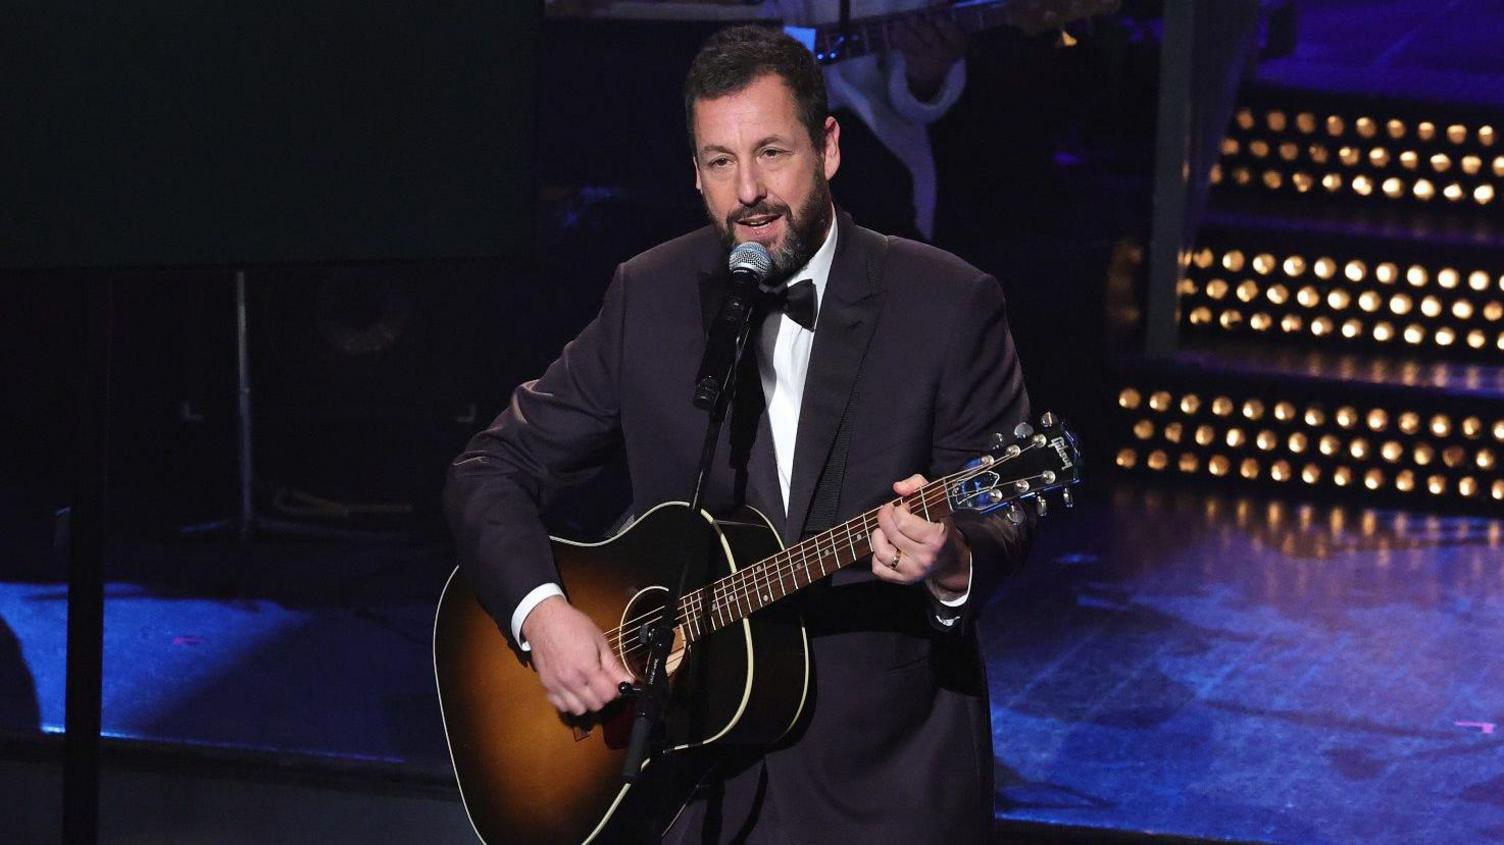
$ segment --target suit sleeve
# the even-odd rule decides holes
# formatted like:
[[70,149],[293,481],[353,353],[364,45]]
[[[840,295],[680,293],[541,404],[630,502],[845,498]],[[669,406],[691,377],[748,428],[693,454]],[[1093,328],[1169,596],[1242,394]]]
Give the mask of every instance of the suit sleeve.
[[444,510],[456,540],[459,565],[487,611],[510,638],[511,615],[521,600],[540,585],[559,580],[540,513],[560,490],[586,478],[608,460],[621,443],[619,394],[625,299],[624,269],[618,267],[597,317],[564,350],[539,379],[517,387],[508,406],[487,429],[474,436],[463,453],[449,467],[444,495]]
[[[1022,372],[1008,326],[1005,301],[1000,283],[988,275],[974,281],[967,306],[962,313],[945,358],[936,402],[931,478],[953,472],[981,453],[996,431],[1008,434],[1031,414]],[[969,597],[956,624],[935,626],[950,633],[964,631],[996,592],[1001,582],[1023,564],[1032,540],[1036,517],[1025,507],[1026,520],[1015,526],[1001,510],[985,516],[969,511],[957,512],[952,521],[972,551],[972,579]]]

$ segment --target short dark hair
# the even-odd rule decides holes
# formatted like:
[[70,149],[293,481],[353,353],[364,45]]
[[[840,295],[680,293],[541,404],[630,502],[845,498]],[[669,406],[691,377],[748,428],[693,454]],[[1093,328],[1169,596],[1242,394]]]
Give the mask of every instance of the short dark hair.
[[761,25],[741,25],[716,31],[705,43],[691,64],[684,86],[684,103],[686,126],[692,151],[696,153],[694,131],[694,105],[698,100],[719,98],[738,92],[763,75],[775,73],[786,83],[793,93],[799,118],[806,127],[817,154],[823,153],[824,124],[828,113],[827,94],[822,73],[812,54],[804,45],[781,31]]

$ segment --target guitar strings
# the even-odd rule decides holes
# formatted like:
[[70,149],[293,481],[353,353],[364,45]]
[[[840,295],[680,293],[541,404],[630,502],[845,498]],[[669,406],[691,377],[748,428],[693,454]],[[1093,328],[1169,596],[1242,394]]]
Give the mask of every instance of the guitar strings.
[[[621,650],[621,642],[623,642],[623,636],[616,637],[614,644],[618,651],[618,654],[625,654],[623,655],[636,653],[642,646],[641,642],[631,645],[624,650]],[[719,630],[719,627],[725,627],[726,624],[730,624],[735,621],[740,621],[741,618],[746,618],[746,613],[741,613],[741,615],[736,618],[732,618],[730,622],[725,622],[725,624],[719,624],[711,618],[711,625],[713,625],[710,630]],[[659,609],[655,609],[643,614],[645,615],[638,618],[645,622],[650,621],[656,621],[657,618],[656,613],[659,612]],[[811,579],[803,585],[799,585],[796,579],[796,591],[803,588],[803,586],[807,586],[815,579]],[[768,583],[772,582],[772,577],[766,577],[766,582]],[[751,569],[747,566],[746,570],[741,570],[744,574]],[[748,592],[741,591],[741,595],[750,595],[746,593]],[[702,612],[702,604],[698,608],[699,612],[703,613]],[[729,591],[721,595],[732,595]],[[740,607],[737,607],[737,612],[740,613]],[[694,614],[690,612],[687,616],[691,616]],[[648,619],[650,616],[654,616],[654,618]],[[786,591],[784,595],[789,595]],[[618,632],[622,629],[618,627]],[[617,631],[611,631],[615,634]],[[841,568],[840,566],[835,568]],[[861,556],[866,556],[864,555],[858,555]]]
[[[860,538],[864,545],[876,523],[877,508],[861,515],[861,534],[851,529],[859,521],[855,518],[685,595],[689,609],[686,618],[701,616],[710,620],[712,631],[731,622],[721,623],[705,614],[702,595],[707,587],[712,590],[711,611],[727,606],[734,600],[737,614],[758,585],[760,574],[762,585],[771,587],[775,572],[781,587],[785,575],[794,575],[795,592],[803,587],[798,584],[797,574],[800,566],[810,575],[810,552],[815,552],[814,560],[821,565],[821,578],[827,575],[820,550],[829,541],[832,556],[838,556],[837,532],[844,532],[844,543],[855,552],[855,540]],[[986,465],[964,469],[929,484],[912,495],[927,513],[929,505],[944,502],[948,495],[943,488],[954,482],[970,480],[1043,445],[1032,441],[1017,453]],[[621,648],[630,628],[639,628],[661,617],[661,608],[654,608],[607,633],[608,643],[620,654],[632,653]],[[1041,474],[1011,481],[1042,479]],[[869,547],[865,553],[854,554],[853,562],[871,551]],[[900,498],[890,503],[901,503],[906,500]]]
[[[617,636],[612,643],[614,652],[622,657],[634,655],[646,648],[646,644],[639,641],[627,646],[623,649],[622,645],[625,634],[621,636]],[[646,624],[652,621],[657,621],[658,616],[651,619],[647,617],[652,617],[660,609],[656,609],[638,618]],[[733,619],[729,622],[718,626],[712,621],[712,632],[742,619],[747,618],[745,614],[737,618]],[[672,653],[676,653],[684,650],[687,646],[693,642],[695,638],[691,638],[682,645],[676,646]],[[612,632],[613,635],[624,629],[619,628]],[[747,572],[751,567],[741,570],[739,572]],[[1028,479],[1039,478],[1043,476],[1032,476]],[[807,582],[804,586],[806,586],[813,581]],[[801,588],[796,586],[796,589]]]
[[[814,559],[821,564],[821,577],[827,576],[823,563],[825,555],[818,553],[828,540],[833,555],[840,554],[835,535],[843,530],[845,543],[850,548],[859,537],[864,544],[876,524],[878,507],[844,524],[839,525],[685,595],[694,604],[687,618],[704,612],[702,593],[708,588],[712,589],[711,611],[735,601],[738,613],[748,597],[752,595],[760,572],[764,574],[763,583],[770,586],[773,579],[767,570],[775,570],[781,583],[786,574],[796,575],[801,564],[808,576],[811,551],[817,552]],[[949,497],[944,488],[953,483],[968,481],[1043,445],[1031,441],[1017,453],[989,464],[963,469],[928,484],[911,496],[927,513],[929,505],[942,503]],[[630,627],[637,629],[660,618],[661,608],[654,608],[607,633],[608,641],[618,653]],[[850,527],[861,521],[861,534],[856,534]],[[1032,480],[1043,476],[1036,475],[1011,481]],[[901,498],[889,502],[896,504],[906,501]],[[717,621],[711,619],[712,630],[716,629]],[[795,577],[795,590],[802,589]],[[865,555],[857,553],[853,561]],[[797,551],[799,559],[797,563],[794,558]]]
[[[812,551],[824,577],[828,574],[823,561],[828,557],[835,559],[837,570],[870,553],[869,541],[879,507],[729,575],[686,594],[682,599],[685,619],[702,618],[709,622],[712,631],[745,617],[740,608],[756,594],[771,595],[771,590],[763,592],[762,587],[771,588],[776,577],[783,598],[814,581],[809,563]],[[944,503],[948,497],[945,488],[954,482],[970,480],[1043,445],[1031,442],[1015,454],[986,465],[964,469],[926,485],[908,500],[911,509],[916,502],[927,512],[930,505]],[[631,654],[644,646],[640,642],[622,649],[630,631],[661,618],[661,607],[646,612],[607,633],[608,642],[617,654]],[[710,615],[734,603],[736,609],[730,622],[721,622]],[[840,565],[839,558],[843,545],[854,553],[852,561]],[[706,613],[702,597],[708,588],[712,593],[711,613]],[[800,586],[797,575],[801,567],[809,581]],[[794,591],[785,589],[785,576],[792,576]],[[1043,473],[1010,481],[1043,479]],[[896,505],[907,501],[901,498],[889,502]],[[828,542],[829,554],[822,552]],[[852,530],[859,522],[861,530]],[[859,539],[863,548],[856,548]],[[689,633],[700,636],[691,629]]]
[[[729,604],[728,599],[744,599],[750,592],[738,586],[727,586],[733,581],[753,570],[771,563],[777,563],[779,557],[789,557],[788,563],[793,563],[793,553],[797,552],[807,571],[809,554],[805,546],[819,546],[822,538],[844,528],[848,542],[858,536],[849,527],[858,520],[854,519],[786,549],[782,549],[773,555],[683,596],[695,602],[695,611],[703,611],[702,593],[708,588],[713,592],[712,608]],[[913,496],[921,498],[926,509],[928,504],[943,501],[944,497],[941,487],[972,470],[963,470],[925,486]],[[656,608],[629,620],[607,634],[614,644],[619,644],[627,634],[627,628],[638,628],[658,618],[661,608]],[[860,518],[865,529],[870,518],[874,519],[877,508],[864,514]],[[942,492],[940,497],[931,502],[929,497],[936,492]],[[902,503],[901,498],[889,503]],[[781,562],[778,567],[782,571]],[[796,568],[789,571],[797,572]]]

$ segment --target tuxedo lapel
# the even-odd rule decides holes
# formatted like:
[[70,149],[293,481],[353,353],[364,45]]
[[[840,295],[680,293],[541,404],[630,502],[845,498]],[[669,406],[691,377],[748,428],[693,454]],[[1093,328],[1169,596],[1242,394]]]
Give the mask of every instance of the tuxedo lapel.
[[706,267],[697,272],[697,278],[704,330],[708,334],[718,314],[726,296],[730,282],[729,273],[725,268]]
[[837,215],[838,241],[827,287],[823,295],[800,410],[785,536],[794,542],[802,535],[812,499],[873,333],[882,301],[881,272],[872,240],[883,236],[855,226],[843,211]]

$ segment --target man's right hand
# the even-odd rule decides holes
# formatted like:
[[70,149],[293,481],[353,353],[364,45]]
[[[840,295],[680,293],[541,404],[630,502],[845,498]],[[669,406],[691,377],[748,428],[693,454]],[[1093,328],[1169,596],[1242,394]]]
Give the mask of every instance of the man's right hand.
[[533,665],[551,703],[560,711],[578,716],[601,709],[618,697],[618,683],[633,681],[632,675],[624,669],[604,635],[591,619],[560,596],[553,596],[541,602],[528,614],[522,625],[522,633],[531,650]]

